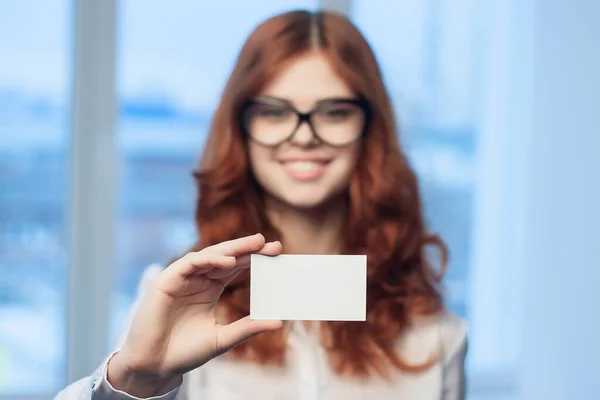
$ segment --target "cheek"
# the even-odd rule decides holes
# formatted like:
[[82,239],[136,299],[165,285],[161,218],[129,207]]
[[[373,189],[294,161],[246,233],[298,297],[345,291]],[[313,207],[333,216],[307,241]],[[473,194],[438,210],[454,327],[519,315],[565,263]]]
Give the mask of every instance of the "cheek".
[[345,180],[349,180],[359,162],[360,154],[360,147],[357,145],[350,148],[345,149],[338,155],[337,160],[339,163],[337,171],[339,175],[343,175]]
[[272,149],[265,148],[251,143],[248,149],[249,161],[252,172],[261,185],[271,180],[273,171],[273,163],[275,159]]

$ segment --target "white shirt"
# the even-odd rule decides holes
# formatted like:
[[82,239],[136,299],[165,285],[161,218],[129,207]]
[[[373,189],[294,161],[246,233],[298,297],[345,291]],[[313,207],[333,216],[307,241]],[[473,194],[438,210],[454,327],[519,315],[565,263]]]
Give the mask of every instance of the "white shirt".
[[[436,318],[424,319],[413,325],[399,341],[399,351],[405,361],[418,363],[426,361],[437,349],[442,351],[439,362],[425,372],[414,374],[399,371],[395,372],[392,380],[387,381],[377,378],[358,380],[336,376],[328,366],[325,353],[319,343],[317,330],[307,331],[301,323],[294,324],[289,337],[289,364],[284,368],[264,367],[249,363],[234,361],[222,356],[185,375],[182,385],[165,395],[150,398],[154,400],[353,400],[392,400],[407,399],[430,400],[465,400],[465,375],[464,364],[467,347],[467,335],[465,323],[454,315],[447,313]],[[54,400],[138,400],[136,398],[112,388],[106,378],[106,362],[91,376],[74,383],[59,393]],[[161,269],[152,266],[146,272],[142,280],[140,297],[146,289],[148,284]]]

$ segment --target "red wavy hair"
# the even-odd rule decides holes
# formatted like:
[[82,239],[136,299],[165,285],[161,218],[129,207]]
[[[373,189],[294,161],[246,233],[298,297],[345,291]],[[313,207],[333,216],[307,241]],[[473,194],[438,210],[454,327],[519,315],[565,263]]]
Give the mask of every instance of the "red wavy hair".
[[[200,168],[195,174],[199,192],[195,217],[200,241],[194,246],[194,250],[237,237],[262,232],[268,240],[279,240],[280,235],[267,218],[262,201],[262,189],[255,179],[249,166],[246,143],[240,127],[240,113],[245,103],[259,92],[286,63],[307,52],[317,50],[326,56],[334,69],[352,89],[371,104],[372,114],[363,140],[361,160],[352,177],[347,196],[349,209],[344,247],[344,254],[366,254],[368,259],[367,322],[325,322],[321,324],[322,342],[327,352],[331,368],[340,375],[368,376],[374,373],[385,376],[394,368],[409,371],[422,371],[437,361],[437,354],[423,364],[413,365],[403,361],[397,350],[398,340],[416,316],[435,314],[443,310],[443,299],[440,289],[440,280],[447,261],[447,250],[440,238],[426,231],[416,177],[400,147],[390,100],[383,83],[379,67],[369,45],[354,25],[346,17],[330,12],[292,11],[270,18],[258,26],[243,46],[214,116]],[[229,352],[231,356],[263,364],[283,365],[286,353],[286,330],[259,335]],[[231,322],[249,314],[249,275],[245,274],[225,289],[218,306]],[[436,270],[426,257],[426,248],[431,245],[441,250],[441,267]]]

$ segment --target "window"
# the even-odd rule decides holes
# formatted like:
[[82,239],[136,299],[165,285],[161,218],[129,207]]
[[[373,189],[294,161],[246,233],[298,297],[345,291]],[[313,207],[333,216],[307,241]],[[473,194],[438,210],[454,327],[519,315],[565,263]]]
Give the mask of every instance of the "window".
[[70,40],[70,2],[66,0],[36,1],[13,0],[0,2],[0,396],[13,398],[19,395],[53,392],[65,381],[66,328],[66,212],[68,189],[68,162],[69,158],[68,119]]
[[[195,238],[193,215],[196,192],[192,174],[203,147],[211,117],[241,45],[254,26],[270,15],[293,8],[317,8],[317,0],[299,0],[248,2],[231,1],[219,2],[182,1],[167,3],[155,0],[128,0],[120,3],[120,18],[119,109],[118,143],[122,161],[117,232],[117,281],[113,307],[112,347],[123,330],[126,316],[136,295],[141,274],[152,262],[164,266],[187,250]],[[168,30],[156,28],[165,24],[169,26]]]

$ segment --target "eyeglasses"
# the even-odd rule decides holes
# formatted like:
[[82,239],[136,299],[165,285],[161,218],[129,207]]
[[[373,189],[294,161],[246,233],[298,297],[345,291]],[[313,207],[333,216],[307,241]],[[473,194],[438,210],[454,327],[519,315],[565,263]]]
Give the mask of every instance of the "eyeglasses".
[[300,112],[286,100],[268,97],[258,97],[248,102],[242,112],[242,126],[245,133],[254,141],[265,146],[274,147],[292,139],[302,123],[306,122],[309,126],[314,138],[323,143],[336,147],[349,145],[363,135],[368,118],[369,107],[365,100],[349,98],[337,98],[324,100],[318,103],[314,109],[306,113]]

